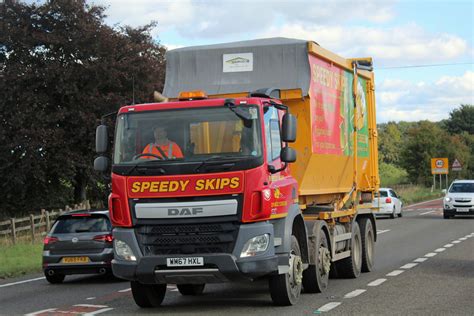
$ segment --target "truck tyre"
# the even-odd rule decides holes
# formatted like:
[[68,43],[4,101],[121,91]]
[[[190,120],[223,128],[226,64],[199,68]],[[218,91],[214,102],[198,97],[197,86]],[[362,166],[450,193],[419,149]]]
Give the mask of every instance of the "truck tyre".
[[189,295],[193,295],[193,296],[202,294],[205,286],[205,283],[201,284],[178,284],[177,287],[181,295],[185,295],[185,296]]
[[338,275],[345,278],[356,278],[360,275],[361,271],[362,261],[362,250],[361,235],[359,226],[356,220],[352,225],[351,252],[350,256],[341,260],[336,262]]
[[361,238],[362,246],[362,266],[361,268],[362,272],[369,272],[373,270],[374,261],[375,255],[374,257],[375,245],[374,231],[373,227],[372,222],[369,218],[362,218],[360,221]]
[[297,239],[293,234],[291,237],[291,248],[289,256],[289,273],[281,274],[270,276],[269,281],[269,288],[272,299],[275,305],[284,306],[288,306],[296,304],[300,297],[302,285],[303,263],[301,259],[301,250]]
[[305,292],[310,293],[321,293],[327,288],[331,263],[331,252],[330,252],[326,235],[324,231],[320,229],[315,237],[316,237],[315,246],[315,264],[311,265],[305,270],[303,272],[303,285]]
[[166,292],[166,284],[142,284],[136,281],[131,281],[131,288],[133,297],[135,302],[138,306],[143,308],[156,307],[160,306],[165,296]]
[[65,275],[63,274],[57,274],[57,273],[52,275],[48,275],[46,272],[45,274],[46,279],[49,283],[54,284],[59,284],[63,282],[65,278]]

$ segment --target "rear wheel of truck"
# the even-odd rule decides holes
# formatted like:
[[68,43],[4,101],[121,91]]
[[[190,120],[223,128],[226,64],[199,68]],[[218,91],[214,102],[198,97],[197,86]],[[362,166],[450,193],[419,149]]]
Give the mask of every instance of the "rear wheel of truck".
[[320,293],[324,291],[327,287],[329,278],[329,273],[331,265],[331,256],[326,235],[323,230],[319,229],[315,239],[316,239],[315,244],[316,247],[315,252],[315,264],[309,266],[303,273],[303,287],[306,293]]
[[359,226],[356,220],[352,225],[351,252],[350,256],[346,258],[336,262],[338,275],[345,278],[356,278],[360,275],[361,271],[362,261],[362,250],[361,235]]
[[185,295],[185,296],[189,295],[193,295],[193,296],[202,294],[205,287],[205,283],[203,284],[178,284],[177,287],[181,295]]
[[292,234],[291,241],[291,248],[289,258],[289,271],[284,274],[274,275],[269,278],[269,288],[272,299],[275,305],[284,306],[288,306],[296,304],[299,299],[301,293],[303,273],[303,263],[301,257],[301,250],[297,238]]
[[143,284],[136,281],[131,281],[131,288],[133,297],[136,304],[140,307],[147,308],[160,306],[165,296],[166,292],[166,284]]
[[361,268],[362,272],[369,272],[373,270],[374,260],[375,240],[374,236],[374,231],[373,227],[372,222],[369,218],[362,218],[360,221],[361,238],[362,246],[362,266]]

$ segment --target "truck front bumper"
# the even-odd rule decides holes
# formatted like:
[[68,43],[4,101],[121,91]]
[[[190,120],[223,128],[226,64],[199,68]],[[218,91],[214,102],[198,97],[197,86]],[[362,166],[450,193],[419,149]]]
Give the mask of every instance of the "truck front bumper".
[[[251,279],[278,272],[278,264],[285,261],[282,255],[275,255],[273,237],[273,225],[266,223],[253,223],[240,226],[234,248],[232,253],[200,253],[181,255],[162,255],[144,256],[139,245],[133,229],[114,228],[114,238],[126,242],[132,250],[137,261],[127,261],[118,259],[117,254],[112,262],[113,274],[119,278],[136,281],[146,284],[168,283],[181,284],[217,283],[229,281]],[[251,257],[239,258],[243,248],[247,240],[266,233],[270,235],[270,241],[266,251]],[[203,266],[167,267],[167,258],[183,258],[185,257],[203,257]]]

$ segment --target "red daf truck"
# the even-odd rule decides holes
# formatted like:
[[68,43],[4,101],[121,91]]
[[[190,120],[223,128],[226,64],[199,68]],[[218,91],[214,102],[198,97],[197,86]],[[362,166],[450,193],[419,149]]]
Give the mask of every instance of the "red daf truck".
[[134,301],[141,307],[160,306],[166,292],[166,284],[175,284],[182,295],[200,295],[207,283],[268,278],[271,299],[278,305],[292,305],[298,301],[302,287],[310,294],[326,290],[330,272],[345,277],[354,278],[373,267],[376,226],[370,203],[379,184],[377,160],[377,138],[375,120],[374,78],[371,69],[371,59],[345,59],[322,48],[313,42],[280,38],[176,49],[167,53],[167,69],[164,95],[169,99],[162,102],[124,106],[118,111],[111,165],[107,156],[107,126],[97,127],[96,150],[101,155],[94,163],[96,171],[111,171],[112,192],[108,198],[113,227],[115,258],[112,263],[114,275],[130,281]]

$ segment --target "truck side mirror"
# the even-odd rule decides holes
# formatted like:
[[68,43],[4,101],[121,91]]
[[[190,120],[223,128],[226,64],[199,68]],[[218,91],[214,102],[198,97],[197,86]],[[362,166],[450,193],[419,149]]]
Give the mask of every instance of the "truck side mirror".
[[100,157],[95,158],[94,163],[94,170],[101,172],[106,172],[109,166],[109,160],[107,157],[103,156],[98,156]]
[[108,146],[108,135],[107,126],[105,125],[98,125],[96,129],[96,152],[100,154],[105,153],[107,152]]
[[294,142],[296,139],[296,120],[295,116],[289,113],[285,113],[283,117],[282,122],[282,137],[281,137],[284,142]]
[[281,161],[285,162],[286,163],[291,163],[296,161],[296,152],[293,148],[287,147],[285,147],[281,149],[280,157]]
[[446,194],[447,192],[446,188],[445,190],[444,188],[442,191],[443,194]]

